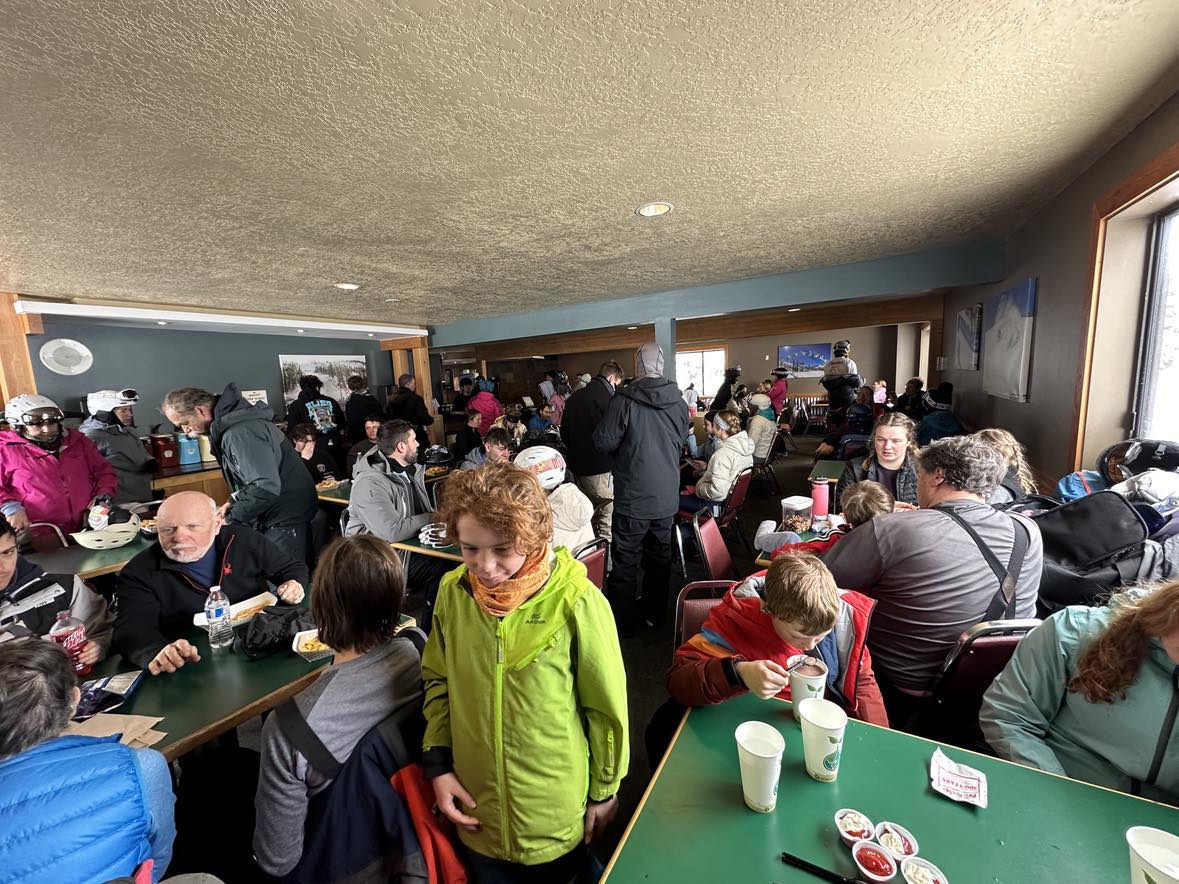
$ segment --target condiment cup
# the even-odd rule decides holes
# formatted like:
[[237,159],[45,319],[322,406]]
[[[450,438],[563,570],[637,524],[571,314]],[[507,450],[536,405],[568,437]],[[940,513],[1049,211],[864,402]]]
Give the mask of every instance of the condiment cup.
[[[908,856],[916,855],[919,851],[919,843],[909,830],[891,821],[883,821],[876,825],[874,833],[876,841],[883,847],[899,862]],[[911,846],[911,850],[904,852],[898,852],[888,847],[880,840],[887,827],[905,838]]]
[[949,880],[939,868],[924,858],[913,856],[903,859],[900,868],[902,877],[907,884],[915,884],[920,879],[910,878],[911,869],[923,869],[930,873],[938,884],[949,884]]
[[[840,837],[846,846],[850,847],[860,840],[869,840],[874,830],[874,825],[866,814],[852,808],[843,808],[835,813],[834,818],[835,824]],[[843,830],[840,826],[840,820],[847,813],[859,813],[867,822],[867,832],[870,834],[862,834],[850,835]]]
[[[870,882],[889,882],[895,877],[897,870],[897,863],[887,850],[873,841],[863,840],[856,842],[852,848],[852,854],[861,875]],[[889,870],[885,875],[878,874],[865,867],[861,860],[860,855],[863,850],[873,850],[883,857],[887,862]]]

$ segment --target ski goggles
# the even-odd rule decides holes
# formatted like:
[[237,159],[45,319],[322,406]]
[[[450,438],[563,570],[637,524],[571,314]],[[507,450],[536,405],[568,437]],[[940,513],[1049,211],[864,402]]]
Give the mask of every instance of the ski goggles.
[[43,409],[37,411],[24,414],[21,417],[21,424],[25,426],[36,427],[41,427],[59,423],[63,420],[63,413],[58,409]]

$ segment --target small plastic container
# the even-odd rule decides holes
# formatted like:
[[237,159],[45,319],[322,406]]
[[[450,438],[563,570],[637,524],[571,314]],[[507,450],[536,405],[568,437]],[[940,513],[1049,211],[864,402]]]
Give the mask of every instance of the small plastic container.
[[[852,854],[861,875],[869,882],[890,882],[897,874],[897,862],[886,849],[874,841],[862,840],[856,842],[852,848]],[[866,853],[868,852],[883,861],[879,865],[874,863],[870,866],[865,866]],[[887,869],[884,873],[873,869]]]
[[812,501],[809,496],[795,495],[781,500],[781,508],[783,522],[789,516],[798,515],[810,517],[812,510]]
[[[851,808],[843,808],[835,813],[834,820],[841,839],[847,847],[851,847],[859,840],[870,840],[875,830],[874,825],[866,814]],[[866,822],[866,826],[864,830],[851,833],[846,832],[840,823],[843,817],[852,813],[856,813],[863,817]]]
[[900,868],[903,881],[907,884],[923,884],[925,878],[914,876],[912,870],[919,869],[923,870],[933,877],[931,884],[949,884],[949,880],[936,865],[923,858],[915,856],[911,856],[902,861]]
[[[875,827],[875,840],[883,847],[899,862],[907,857],[915,855],[919,852],[919,843],[909,830],[891,821],[883,821]],[[889,830],[899,836],[909,849],[897,850],[887,844],[882,838]]]
[[199,441],[182,433],[176,433],[175,437],[177,452],[177,463],[180,465],[191,465],[201,463],[200,446]]

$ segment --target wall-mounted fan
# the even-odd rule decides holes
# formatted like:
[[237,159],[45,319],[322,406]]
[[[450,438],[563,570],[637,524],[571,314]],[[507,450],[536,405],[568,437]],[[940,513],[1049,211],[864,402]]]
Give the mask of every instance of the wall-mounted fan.
[[89,348],[76,340],[59,338],[47,342],[39,349],[39,358],[43,365],[55,373],[70,376],[82,374],[93,366],[93,355]]

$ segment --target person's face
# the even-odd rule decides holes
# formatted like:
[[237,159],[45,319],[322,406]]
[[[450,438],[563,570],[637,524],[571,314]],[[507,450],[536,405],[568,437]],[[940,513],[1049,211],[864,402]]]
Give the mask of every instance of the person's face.
[[518,552],[512,544],[496,533],[486,528],[470,514],[463,514],[457,521],[460,548],[464,563],[483,585],[493,588],[514,576],[523,565],[526,556]]
[[303,437],[295,440],[294,444],[296,451],[302,454],[314,448],[314,437]]
[[810,635],[800,628],[796,623],[776,617],[772,617],[772,625],[777,636],[785,643],[804,652],[808,652],[812,650],[829,634],[830,630],[825,631],[817,635]]
[[51,442],[59,436],[61,429],[61,425],[59,421],[55,420],[34,421],[24,425],[24,434],[30,439],[38,441]]
[[491,444],[486,447],[487,458],[490,463],[505,463],[509,461],[510,457],[510,449],[506,446]]
[[918,506],[922,508],[929,508],[934,505],[938,491],[944,481],[943,472],[939,469],[932,473],[928,473],[918,467],[917,474],[917,490]]
[[[1170,659],[1174,664],[1179,665],[1179,628],[1159,637],[1162,644]],[[0,586],[3,582],[3,571],[0,569]],[[3,556],[3,549],[0,545],[0,556]]]
[[554,412],[553,408],[549,405],[545,405],[540,409],[540,413],[543,418],[548,420],[552,419]]
[[10,534],[0,538],[0,589],[6,588],[11,581],[15,572],[17,561],[17,546],[15,534]]
[[481,425],[482,419],[482,413],[476,413],[468,418],[468,426],[474,429],[478,429]]
[[365,431],[367,439],[372,442],[375,442],[381,425],[380,421],[369,421],[365,423]]
[[877,461],[891,468],[896,464],[904,460],[908,443],[908,434],[900,427],[885,426],[876,428],[875,433],[874,445]]
[[190,437],[195,437],[208,431],[213,421],[212,408],[208,406],[198,406],[193,412],[186,414],[167,407],[164,411],[169,421]]
[[406,388],[412,391],[416,391],[416,380],[412,378],[405,384]]
[[190,563],[199,560],[211,547],[222,523],[222,519],[205,500],[199,499],[169,508],[166,501],[160,508],[157,520],[158,538],[165,555],[172,560],[183,563]]
[[919,394],[923,386],[912,382],[906,383],[905,392],[911,397]]
[[406,465],[416,463],[420,444],[417,438],[416,431],[411,431],[405,442],[401,443],[398,447],[401,457]]
[[132,406],[121,406],[114,409],[112,413],[124,426],[134,426],[134,415]]

